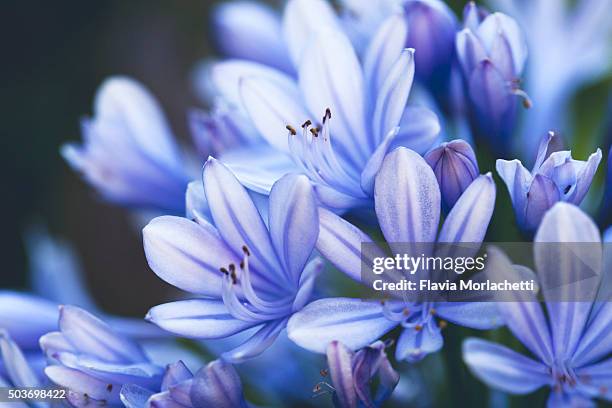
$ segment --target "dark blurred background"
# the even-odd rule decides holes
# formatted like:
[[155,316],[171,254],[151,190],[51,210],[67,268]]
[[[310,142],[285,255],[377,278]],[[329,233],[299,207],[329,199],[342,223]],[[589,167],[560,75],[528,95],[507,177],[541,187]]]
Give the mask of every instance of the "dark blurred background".
[[27,259],[23,242],[23,230],[33,222],[45,223],[52,235],[63,237],[74,245],[86,273],[88,285],[103,308],[116,313],[143,315],[168,288],[147,269],[139,231],[133,227],[128,213],[120,208],[101,202],[60,157],[58,150],[63,141],[80,140],[79,119],[91,113],[95,90],[105,77],[117,74],[129,75],[144,83],[160,101],[177,136],[185,142],[189,137],[186,121],[187,109],[198,105],[190,83],[190,74],[195,63],[210,52],[207,43],[207,12],[213,2],[202,0],[169,1],[165,0],[47,1],[3,1],[0,7],[0,42],[1,58],[0,93],[2,170],[0,174],[2,190],[1,206],[2,222],[1,234],[2,262],[0,288],[27,288]]

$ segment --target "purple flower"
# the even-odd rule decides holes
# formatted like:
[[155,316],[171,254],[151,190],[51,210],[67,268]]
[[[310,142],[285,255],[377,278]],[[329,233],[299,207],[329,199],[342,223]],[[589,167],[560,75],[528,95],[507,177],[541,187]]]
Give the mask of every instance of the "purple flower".
[[590,156],[587,161],[574,160],[571,155],[571,151],[559,150],[557,136],[551,132],[542,139],[534,166],[531,173],[517,159],[510,161],[499,159],[496,163],[497,172],[506,184],[510,195],[519,227],[526,232],[532,232],[537,228],[545,213],[549,209],[557,202],[564,201],[577,205],[581,203],[588,191],[602,156],[600,148]]
[[167,366],[161,385],[161,392],[154,393],[144,388],[131,384],[124,385],[121,391],[121,399],[125,406],[129,408],[160,407],[182,407],[191,408],[204,407],[227,408],[247,408],[252,406],[246,402],[243,394],[241,381],[233,366],[221,360],[215,360],[199,370],[194,376],[191,372],[181,361]]
[[160,210],[164,212],[181,213],[184,209],[184,192],[189,179],[184,160],[174,142],[168,125],[158,104],[153,97],[142,85],[131,79],[123,77],[113,77],[103,83],[96,96],[94,118],[83,120],[82,127],[84,143],[80,146],[74,143],[63,145],[60,152],[72,168],[81,173],[85,180],[90,184],[108,201],[131,207]]
[[515,20],[501,13],[493,13],[483,18],[483,13],[473,3],[469,3],[464,12],[465,28],[457,34],[456,42],[457,54],[463,75],[467,95],[472,111],[472,126],[477,136],[487,141],[496,151],[503,152],[508,148],[516,120],[517,106],[517,96],[523,98],[524,105],[530,105],[526,95],[519,87],[520,78],[527,56],[527,47],[522,32]]
[[[333,394],[333,405],[338,408],[379,407],[391,394],[399,382],[399,375],[392,367],[386,356],[384,342],[378,341],[355,352],[353,352],[339,341],[332,341],[327,347],[326,351],[329,370],[321,371],[325,376],[329,375],[331,384],[325,381],[320,382],[315,388],[315,393],[319,395],[329,392]],[[372,396],[371,384],[378,379],[378,387]]]
[[[543,310],[534,295],[515,302],[498,302],[499,309],[512,333],[520,340],[531,353],[531,357],[525,356],[501,345],[476,338],[465,340],[463,347],[464,360],[477,377],[492,387],[514,394],[526,394],[548,385],[552,390],[548,402],[548,407],[593,406],[591,398],[612,399],[612,360],[610,356],[612,349],[610,324],[612,317],[612,305],[609,298],[594,301],[578,298],[568,301],[547,297],[548,291],[544,291],[547,311]],[[550,252],[563,250],[549,245],[538,246],[537,243],[561,242],[589,242],[599,246],[599,258],[589,259],[589,265],[601,265],[601,238],[593,221],[578,208],[568,203],[557,203],[544,217],[535,237],[534,253],[538,276],[576,276],[585,265],[581,262],[568,262],[563,255],[550,256]],[[514,268],[502,252],[492,252],[489,260],[500,270]],[[609,278],[609,265],[598,271],[597,279],[604,286]],[[568,284],[568,290],[572,291],[572,284]]]
[[119,394],[123,384],[135,384],[145,388],[158,389],[164,369],[151,363],[139,345],[131,339],[116,332],[106,323],[81,309],[73,306],[61,306],[59,317],[59,331],[48,333],[40,338],[40,345],[51,364],[45,368],[45,373],[52,382],[68,389],[68,399],[72,405],[79,407],[88,405],[93,402],[110,406],[121,406]]
[[424,158],[434,171],[438,183],[440,187],[443,203],[446,209],[452,208],[461,195],[479,174],[479,170],[478,165],[474,151],[468,143],[462,140],[454,140],[447,143],[443,143],[426,154]]
[[[404,328],[398,340],[395,355],[398,360],[414,361],[440,349],[444,345],[441,333],[442,319],[465,326],[480,329],[492,328],[500,324],[494,303],[460,303],[406,302],[396,298],[384,302],[345,298],[329,298],[312,302],[290,319],[288,326],[289,337],[300,346],[316,352],[324,352],[330,341],[339,340],[351,349],[358,349],[369,344],[397,326]],[[495,201],[495,185],[490,174],[479,176],[467,189],[447,216],[439,233],[438,228],[440,216],[441,196],[434,172],[420,155],[406,148],[400,148],[387,155],[376,179],[375,192],[375,207],[378,220],[385,239],[392,247],[394,243],[482,242],[492,215]],[[319,214],[321,227],[317,248],[328,260],[353,279],[360,281],[362,267],[361,244],[373,242],[367,235],[351,224],[329,211],[321,209]]]
[[212,80],[227,103],[246,113],[259,133],[267,143],[224,154],[220,158],[248,188],[267,195],[274,181],[286,173],[299,172],[309,177],[321,202],[328,207],[343,209],[371,204],[375,175],[386,152],[398,145],[409,146],[422,152],[429,148],[440,130],[436,115],[424,108],[406,108],[414,74],[414,50],[404,48],[407,29],[405,19],[399,14],[388,17],[374,36],[360,61],[350,41],[341,29],[334,13],[326,2],[319,0],[290,0],[284,12],[285,39],[297,74],[297,80],[281,72],[265,66],[238,60],[222,62],[212,67]]
[[289,317],[309,300],[315,279],[321,265],[317,258],[309,262],[319,231],[317,205],[311,184],[304,175],[287,175],[273,185],[269,200],[269,215],[265,223],[250,196],[230,171],[217,160],[210,158],[205,165],[203,176],[205,196],[211,217],[196,217],[196,222],[183,218],[169,216],[159,217],[150,222],[143,230],[145,252],[150,266],[157,275],[168,283],[200,297],[156,306],[149,311],[147,319],[168,331],[191,338],[223,338],[253,328],[258,330],[241,345],[222,356],[228,361],[240,361],[258,355],[266,349],[284,328]]

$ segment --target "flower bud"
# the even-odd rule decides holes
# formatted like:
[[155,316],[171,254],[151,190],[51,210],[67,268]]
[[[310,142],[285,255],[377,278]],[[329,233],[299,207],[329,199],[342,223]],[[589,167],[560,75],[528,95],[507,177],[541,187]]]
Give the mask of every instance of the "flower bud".
[[441,145],[427,153],[424,158],[433,170],[440,187],[443,202],[446,208],[450,209],[479,173],[478,164],[473,150],[469,144],[462,140],[454,140],[447,143],[442,143]]

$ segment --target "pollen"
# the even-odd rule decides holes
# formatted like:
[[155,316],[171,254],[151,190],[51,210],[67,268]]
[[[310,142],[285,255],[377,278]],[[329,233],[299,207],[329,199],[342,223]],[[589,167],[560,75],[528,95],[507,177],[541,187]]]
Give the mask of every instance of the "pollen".
[[312,121],[310,120],[306,120],[301,126],[302,128],[306,128],[312,125]]
[[290,125],[286,125],[286,129],[289,131],[291,135],[295,136],[297,133],[296,129],[294,128]]
[[415,325],[414,329],[418,332],[422,331],[423,327],[422,325],[418,324],[416,325]]
[[247,256],[251,256],[250,251],[246,245],[243,245],[242,248],[243,253]]

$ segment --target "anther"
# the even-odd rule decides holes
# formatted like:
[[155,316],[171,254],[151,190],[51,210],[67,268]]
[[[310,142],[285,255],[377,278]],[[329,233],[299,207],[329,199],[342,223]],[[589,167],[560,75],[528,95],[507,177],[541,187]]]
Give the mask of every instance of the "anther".
[[429,312],[431,315],[435,315],[437,313],[436,309],[432,308],[429,310]]
[[301,127],[303,128],[307,128],[307,127],[312,125],[312,124],[311,120],[306,120],[302,125]]
[[408,308],[404,308],[402,311],[402,313],[404,316],[408,316],[410,313],[409,309]]
[[224,267],[221,267],[220,269],[220,273],[221,272],[226,275],[229,275],[229,271]]
[[241,260],[239,265],[240,267],[240,269],[244,270],[245,266],[244,260]]
[[414,329],[418,332],[420,332],[423,328],[423,326],[419,324],[415,325]]
[[314,137],[318,137],[319,132],[319,128],[315,127],[314,127],[310,129],[310,131]]
[[237,281],[236,268],[234,264],[230,264],[229,266],[230,276],[233,284],[237,284]]
[[326,377],[328,374],[328,370],[326,369],[322,369],[320,370],[320,374],[322,377]]
[[295,136],[297,133],[297,131],[290,125],[286,125],[286,129],[290,132],[291,135]]
[[250,252],[247,246],[245,245],[243,245],[242,248],[243,253],[247,256],[250,256]]
[[444,320],[440,320],[438,323],[438,327],[441,329],[443,329],[447,327],[448,323]]

